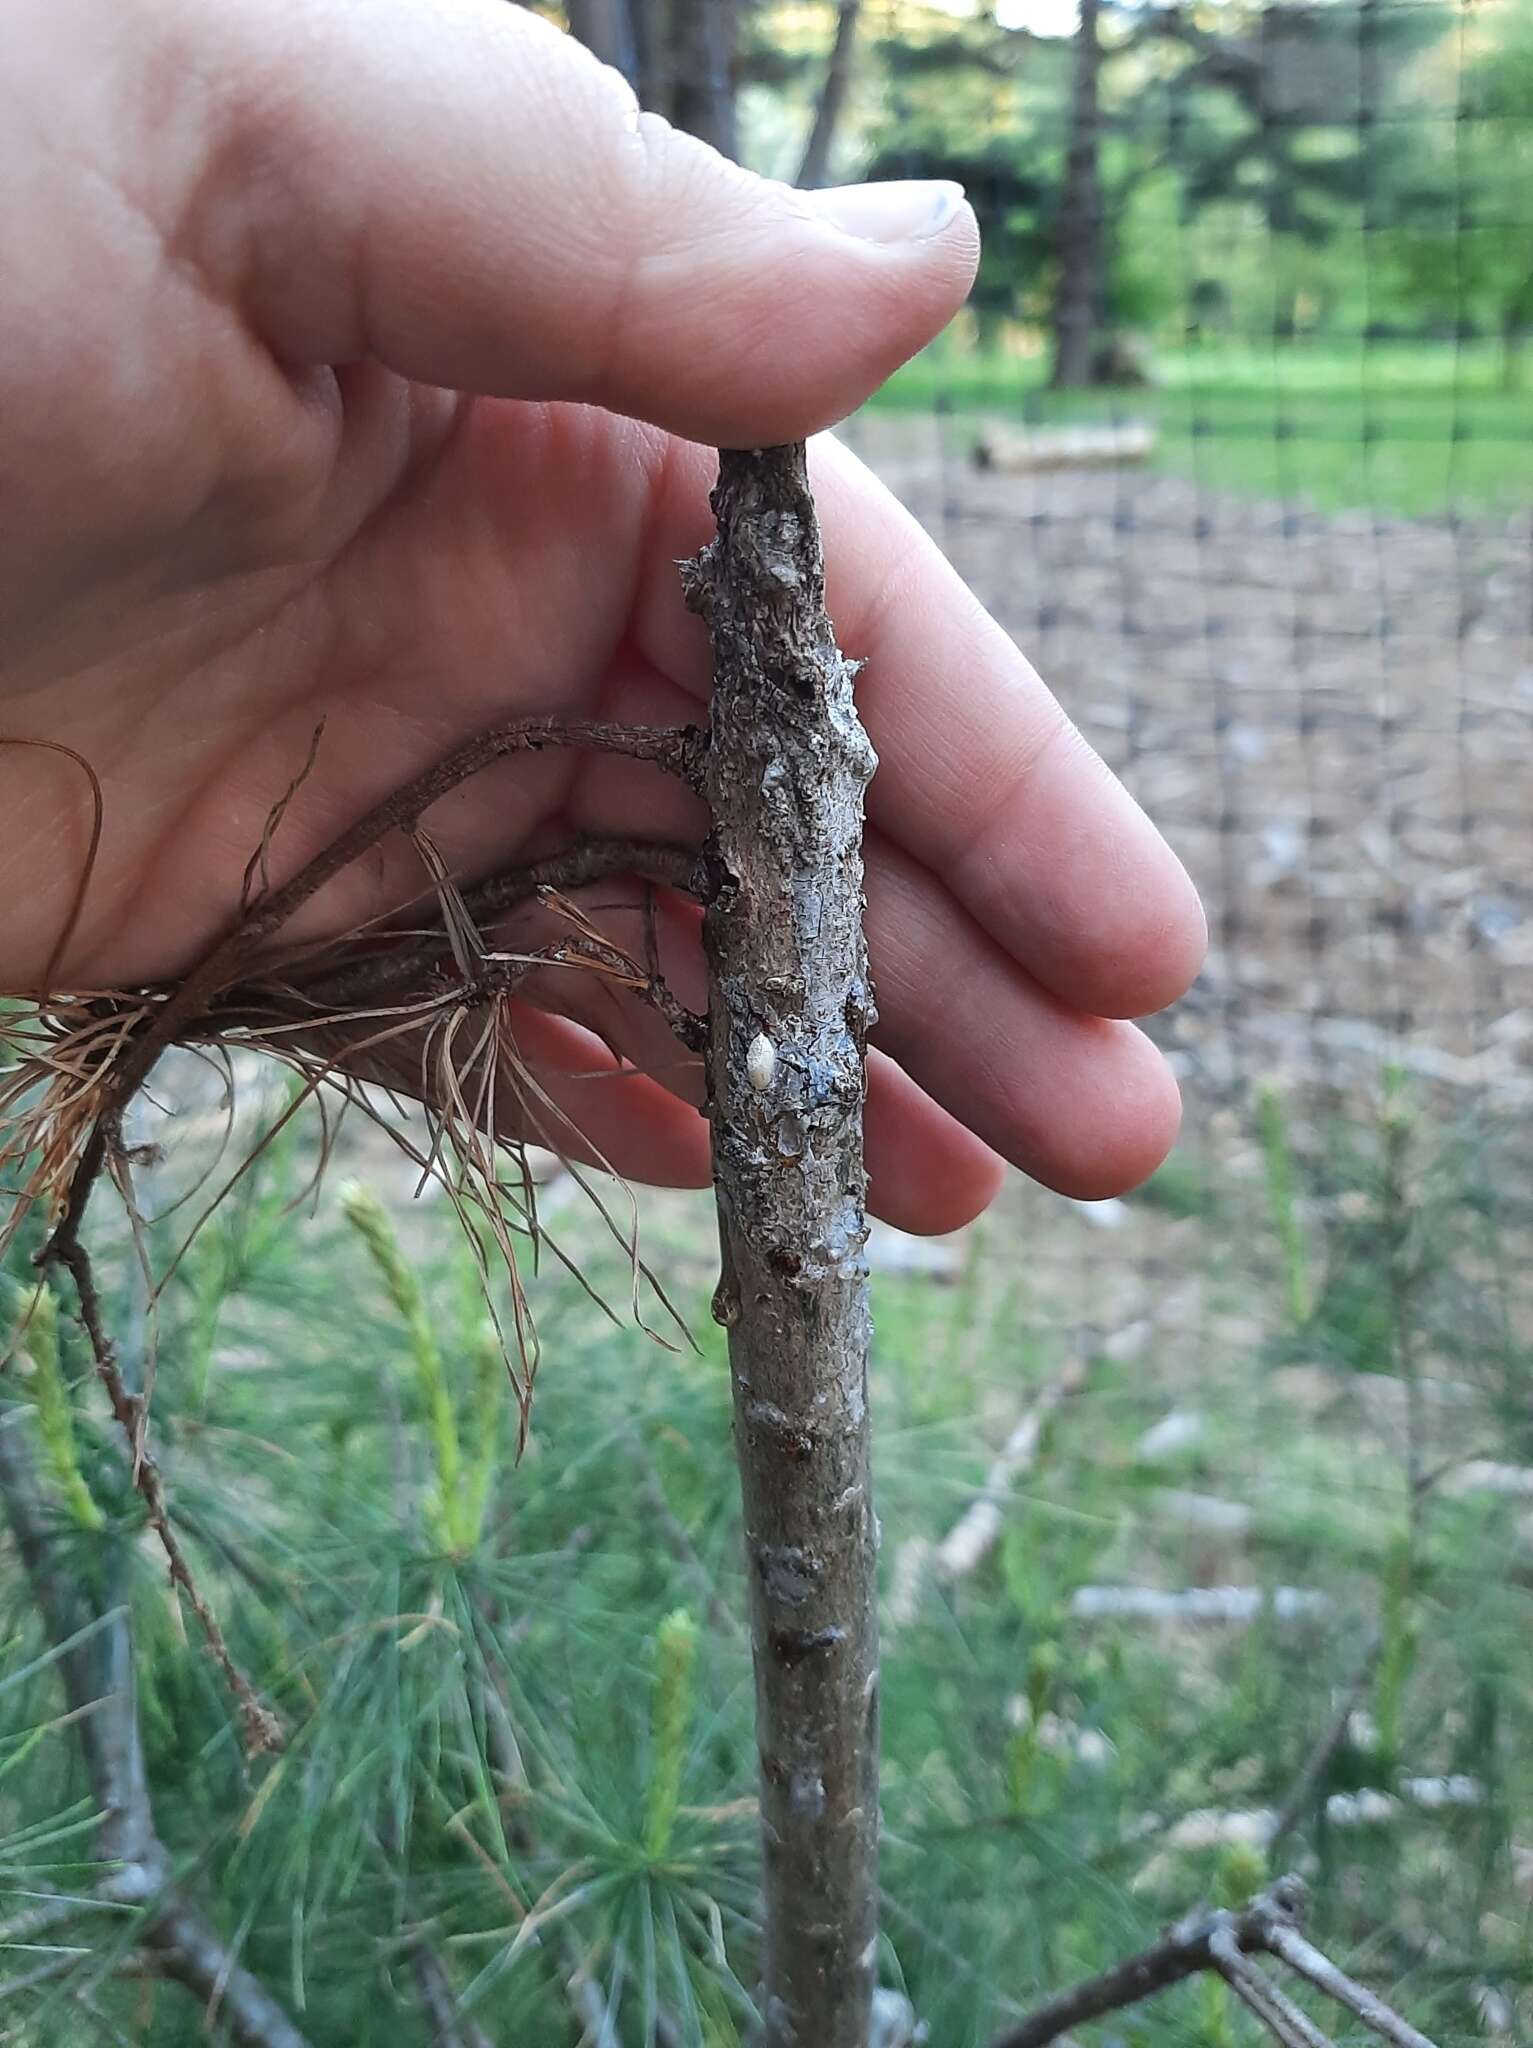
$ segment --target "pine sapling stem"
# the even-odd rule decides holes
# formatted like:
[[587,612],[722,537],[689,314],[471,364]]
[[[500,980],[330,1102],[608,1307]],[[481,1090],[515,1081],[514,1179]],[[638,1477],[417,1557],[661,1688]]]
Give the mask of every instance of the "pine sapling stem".
[[748,1565],[764,1839],[763,2048],[867,2048],[876,1951],[878,1662],[866,1382],[869,1335],[863,1136],[866,1036],[874,1016],[863,933],[862,801],[876,761],[853,704],[854,665],[839,652],[825,611],[823,557],[802,444],[723,454],[713,500],[718,536],[684,572],[689,603],[709,621],[715,664],[712,728],[702,778],[714,828],[700,865],[710,977],[708,1079],[723,1271],[714,1311],[728,1331]]

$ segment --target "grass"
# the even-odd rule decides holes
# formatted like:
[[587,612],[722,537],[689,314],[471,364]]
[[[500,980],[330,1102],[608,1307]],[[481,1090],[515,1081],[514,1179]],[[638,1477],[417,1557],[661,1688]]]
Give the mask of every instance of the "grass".
[[1489,345],[1380,342],[1301,342],[1263,346],[1224,344],[1159,350],[1151,358],[1151,384],[1141,389],[1057,393],[1046,389],[1046,361],[971,348],[945,337],[896,373],[872,402],[882,410],[951,410],[971,432],[983,418],[1004,417],[1038,426],[1086,419],[1151,420],[1159,427],[1158,467],[1211,488],[1300,503],[1326,512],[1371,509],[1385,515],[1438,518],[1449,512],[1504,513],[1533,503],[1533,404],[1526,393],[1502,388],[1499,353]]

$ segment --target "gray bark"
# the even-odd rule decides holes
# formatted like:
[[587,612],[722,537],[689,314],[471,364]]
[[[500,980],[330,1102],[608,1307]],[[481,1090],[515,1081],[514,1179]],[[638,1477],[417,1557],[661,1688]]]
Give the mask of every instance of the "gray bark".
[[92,1599],[56,1546],[58,1520],[41,1492],[23,1433],[29,1419],[24,1410],[0,1410],[0,1497],[35,1603],[53,1643],[61,1648],[59,1667],[95,1803],[101,1813],[96,1846],[110,1867],[97,1895],[104,1900],[141,1909],[138,1939],[158,1973],[183,1985],[219,2017],[221,2029],[238,2048],[308,2048],[304,2038],[262,1984],[239,1963],[209,1920],[176,1890],[171,1858],[155,1829],[137,1704],[132,1639],[123,1587],[108,1602]]
[[1100,172],[1100,0],[1080,0],[1080,18],[1074,44],[1072,91],[1059,238],[1060,274],[1054,316],[1055,350],[1051,383],[1057,388],[1076,388],[1092,383],[1097,337],[1103,314],[1103,203]]
[[705,936],[710,968],[709,1094],[723,1269],[714,1312],[728,1332],[747,1553],[764,1839],[764,2041],[767,2048],[867,2048],[876,1946],[878,1667],[866,1380],[869,1334],[862,1132],[866,1035],[875,1017],[862,928],[862,798],[876,761],[853,706],[854,666],[839,653],[825,612],[823,560],[802,446],[724,453],[713,501],[718,537],[684,573],[689,601],[710,623],[716,667],[705,784],[712,813]]
[[833,146],[850,83],[861,0],[842,0],[823,84],[797,182],[806,189],[825,185]]
[[733,158],[737,153],[736,102],[739,32],[739,0],[566,0],[566,18],[572,33],[604,61],[622,71],[636,89],[642,106]]
[[738,0],[669,0],[669,26],[665,112],[673,125],[696,136],[731,158],[737,155],[736,106],[736,69],[738,46]]
[[604,62],[614,67],[636,85],[638,72],[635,36],[628,0],[567,0],[566,13],[571,32]]

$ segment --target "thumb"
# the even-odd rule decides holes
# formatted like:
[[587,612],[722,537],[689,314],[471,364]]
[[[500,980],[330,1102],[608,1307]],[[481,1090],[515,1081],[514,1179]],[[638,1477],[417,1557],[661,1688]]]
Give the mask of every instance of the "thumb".
[[234,10],[197,10],[186,32],[218,44],[198,52],[200,76],[215,69],[241,226],[227,282],[270,347],[295,365],[374,358],[412,379],[491,395],[591,401],[699,440],[747,445],[802,436],[846,414],[952,316],[973,280],[978,232],[958,187],[918,182],[805,193],[756,177],[638,108],[626,83],[570,38],[507,0],[258,0]]

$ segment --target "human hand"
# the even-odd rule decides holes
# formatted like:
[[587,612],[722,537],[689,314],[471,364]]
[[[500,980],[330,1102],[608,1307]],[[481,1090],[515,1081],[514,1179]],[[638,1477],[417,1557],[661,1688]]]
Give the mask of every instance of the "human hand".
[[[251,0],[213,11],[193,0],[10,0],[0,27],[0,254],[8,332],[0,360],[0,738],[64,743],[92,765],[105,800],[102,838],[76,922],[68,924],[90,833],[90,796],[74,763],[37,747],[0,745],[0,988],[131,986],[182,972],[233,917],[247,861],[324,717],[324,739],[275,841],[273,868],[288,874],[362,810],[473,730],[523,713],[677,723],[703,716],[709,673],[705,631],[684,609],[674,564],[708,537],[712,447],[795,439],[845,414],[953,314],[977,257],[973,217],[946,188],[896,186],[808,196],[762,182],[635,110],[626,86],[565,37],[502,0]],[[1203,919],[1178,862],[914,523],[842,448],[823,440],[813,459],[838,636],[867,665],[858,696],[882,765],[869,793],[868,928],[881,1014],[870,1075],[868,1150],[874,1207],[908,1229],[951,1229],[991,1198],[1003,1157],[1068,1193],[1099,1197],[1138,1182],[1165,1154],[1179,1119],[1175,1088],[1156,1050],[1127,1022],[1180,996],[1202,957]],[[468,880],[584,834],[699,839],[696,800],[639,763],[550,751],[489,769],[431,811],[430,834],[454,873]],[[585,1027],[522,1004],[517,1033],[556,1098],[618,1171],[682,1185],[707,1179],[706,1127],[688,1101],[696,1075],[589,1074],[599,1051]],[[303,909],[295,934],[338,932],[409,899],[421,874],[406,841],[342,874]],[[585,1010],[571,974],[569,1007],[629,1061],[658,1068],[655,1018],[633,1006]],[[700,976],[694,917],[674,903],[665,917],[666,970],[687,993]]]

